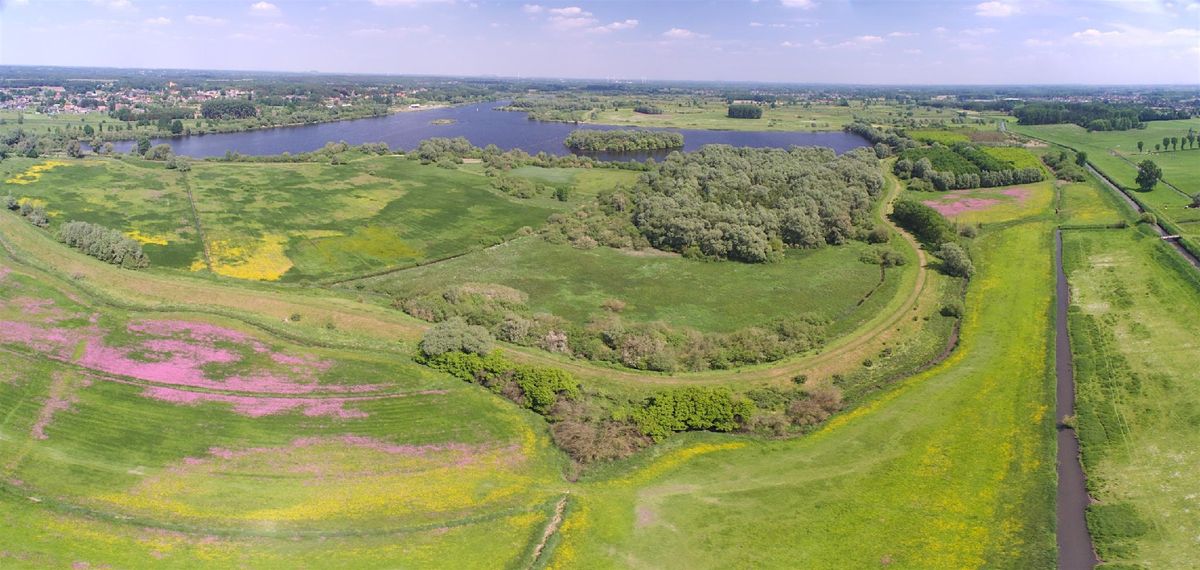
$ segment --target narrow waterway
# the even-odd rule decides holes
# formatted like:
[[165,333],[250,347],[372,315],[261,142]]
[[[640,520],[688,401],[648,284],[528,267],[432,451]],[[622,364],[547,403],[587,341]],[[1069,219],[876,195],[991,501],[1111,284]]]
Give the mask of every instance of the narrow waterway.
[[1093,569],[1098,563],[1086,523],[1085,512],[1090,501],[1080,461],[1080,447],[1075,429],[1064,425],[1063,419],[1075,413],[1075,393],[1073,363],[1068,327],[1069,288],[1063,264],[1063,244],[1061,231],[1056,231],[1055,238],[1056,290],[1056,314],[1055,367],[1057,383],[1056,398],[1057,438],[1057,528],[1058,568],[1065,570]]

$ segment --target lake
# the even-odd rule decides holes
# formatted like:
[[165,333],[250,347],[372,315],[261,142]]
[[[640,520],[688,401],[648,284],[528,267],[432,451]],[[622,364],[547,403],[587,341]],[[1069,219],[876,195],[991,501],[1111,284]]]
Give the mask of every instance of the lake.
[[[351,144],[384,142],[394,149],[414,149],[420,141],[435,137],[464,137],[480,148],[492,143],[505,150],[519,148],[531,154],[542,152],[559,155],[573,152],[562,144],[571,131],[579,128],[609,130],[628,127],[531,121],[522,113],[494,110],[505,103],[495,101],[430,110],[396,113],[387,116],[232,133],[159,139],[151,142],[169,144],[177,154],[199,158],[221,156],[230,151],[251,155],[271,155],[285,152],[296,153],[316,150],[328,142],[344,141]],[[671,129],[651,129],[678,132],[684,135],[686,150],[696,150],[707,143],[754,147],[826,146],[839,153],[869,145],[864,138],[844,132],[760,132]],[[650,157],[663,158],[669,151],[625,153],[582,153],[604,160],[640,160]],[[126,152],[132,147],[132,140],[115,144],[118,151]],[[443,125],[431,124],[439,119],[454,121]]]

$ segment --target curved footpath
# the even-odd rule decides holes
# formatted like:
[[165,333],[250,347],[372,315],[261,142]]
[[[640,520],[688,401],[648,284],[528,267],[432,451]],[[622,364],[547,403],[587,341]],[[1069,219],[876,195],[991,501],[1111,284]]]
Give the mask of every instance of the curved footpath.
[[1075,430],[1064,423],[1066,418],[1074,415],[1075,395],[1073,362],[1068,327],[1069,288],[1063,264],[1063,245],[1061,229],[1055,231],[1056,298],[1055,339],[1056,404],[1057,428],[1057,527],[1058,567],[1065,570],[1093,569],[1098,563],[1087,526],[1085,513],[1090,501],[1080,460],[1080,446]]

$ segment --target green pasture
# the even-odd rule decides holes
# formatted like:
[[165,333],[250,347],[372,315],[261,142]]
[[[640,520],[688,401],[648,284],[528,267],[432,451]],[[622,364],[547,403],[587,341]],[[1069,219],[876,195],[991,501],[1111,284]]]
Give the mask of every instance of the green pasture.
[[[623,318],[639,321],[659,321],[711,331],[730,331],[767,322],[777,318],[807,314],[837,321],[839,330],[849,330],[896,294],[900,274],[911,267],[892,268],[881,281],[880,266],[861,262],[859,258],[870,247],[860,242],[814,250],[790,250],[783,263],[755,264],[693,260],[653,250],[642,252],[600,248],[582,250],[563,244],[551,244],[535,235],[452,260],[360,281],[368,289],[403,298],[440,291],[452,285],[466,282],[502,284],[528,293],[530,307],[581,323],[601,311],[601,305],[610,299],[624,302]],[[858,303],[875,289],[867,303]]]
[[1200,387],[1196,380],[1196,349],[1200,331],[1194,315],[1200,314],[1200,273],[1186,265],[1158,238],[1136,230],[1115,231],[1076,231],[1063,234],[1067,265],[1072,290],[1071,323],[1076,365],[1079,429],[1091,493],[1097,501],[1088,514],[1099,553],[1106,562],[1136,564],[1143,568],[1183,568],[1200,558],[1200,519],[1196,515],[1200,484]]
[[1048,568],[1055,564],[1054,509],[1053,379],[1047,355],[1051,345],[1050,313],[1053,287],[1051,226],[1041,213],[983,233],[974,246],[979,273],[970,284],[960,345],[946,361],[834,420],[822,430],[797,440],[777,442],[703,436],[684,438],[596,474],[564,526],[552,568],[763,567],[844,568]]

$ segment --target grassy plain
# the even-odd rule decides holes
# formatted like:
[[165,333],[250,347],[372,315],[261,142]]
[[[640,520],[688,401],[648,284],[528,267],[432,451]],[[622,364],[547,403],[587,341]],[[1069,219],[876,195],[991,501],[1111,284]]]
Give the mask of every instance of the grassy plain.
[[[957,115],[955,110],[876,103],[865,106],[861,100],[850,101],[848,106],[823,103],[778,104],[775,108],[764,105],[762,119],[734,119],[726,117],[728,106],[724,99],[680,97],[648,101],[664,110],[662,114],[641,114],[628,107],[613,110],[611,106],[595,111],[595,117],[585,116],[585,122],[599,124],[642,127],[724,130],[809,131],[839,131],[857,116],[876,123],[889,123],[894,120],[907,119],[931,122],[949,122]],[[969,112],[969,118],[983,117],[990,121],[990,117]]]
[[194,313],[124,310],[6,256],[0,263],[0,347],[6,365],[0,374],[0,559],[5,567],[83,566],[228,566],[284,567],[352,561],[365,567],[438,565],[449,557],[471,567],[521,566],[560,492],[560,455],[549,447],[543,422],[476,387],[439,375],[396,355],[316,346],[272,337],[247,324]]
[[580,322],[602,311],[601,303],[612,298],[627,303],[620,315],[636,321],[659,321],[711,331],[729,331],[766,322],[782,316],[808,314],[837,322],[840,330],[850,330],[897,293],[899,274],[912,267],[895,268],[882,276],[879,266],[862,262],[859,257],[870,247],[857,241],[844,246],[789,252],[784,262],[766,265],[692,260],[655,251],[639,252],[602,248],[580,250],[567,245],[554,245],[534,235],[448,261],[355,282],[373,290],[404,298],[437,291],[464,282],[499,283],[528,293],[531,308]]
[[1052,378],[1048,362],[1052,289],[1051,226],[1046,210],[1032,209],[1016,220],[999,211],[989,222],[1008,222],[985,228],[974,247],[980,272],[969,287],[960,347],[945,361],[834,420],[824,429],[800,440],[769,442],[702,436],[683,438],[597,475],[576,497],[579,502],[564,526],[551,568],[759,567],[854,568],[1045,568],[1054,566]]
[[[1151,192],[1138,192],[1137,198],[1153,208],[1157,214],[1179,224],[1184,234],[1194,239],[1200,239],[1200,209],[1187,208],[1191,201],[1190,197],[1200,192],[1200,147],[1158,152],[1153,150],[1155,144],[1161,144],[1162,137],[1185,136],[1189,129],[1200,131],[1200,119],[1148,122],[1146,128],[1126,131],[1089,132],[1075,125],[1011,126],[1012,130],[1089,153],[1088,160],[1104,173],[1126,188],[1136,188],[1137,163],[1149,158],[1163,170],[1163,178]],[[1143,152],[1137,150],[1137,141],[1145,142]]]
[[1200,273],[1188,266],[1158,238],[1136,230],[1065,232],[1066,266],[1072,288],[1071,331],[1076,360],[1079,428],[1091,494],[1098,501],[1087,514],[1101,558],[1108,562],[1125,562],[1143,568],[1181,568],[1200,558],[1200,518],[1195,517],[1200,504],[1200,389],[1195,376],[1200,329],[1193,316],[1200,314]]

